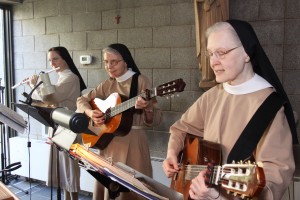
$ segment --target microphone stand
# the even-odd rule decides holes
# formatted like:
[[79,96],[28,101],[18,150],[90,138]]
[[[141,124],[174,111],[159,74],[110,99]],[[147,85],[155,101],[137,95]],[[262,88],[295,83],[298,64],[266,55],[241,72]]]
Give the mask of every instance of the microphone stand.
[[44,81],[40,81],[37,85],[36,83],[36,86],[32,89],[30,93],[28,94],[25,92],[22,93],[23,96],[26,97],[26,101],[25,102],[20,100],[20,102],[22,102],[26,104],[31,105],[32,103],[32,97],[31,97],[33,93],[43,82]]
[[[56,157],[57,161],[56,168],[57,172],[57,200],[61,200],[61,189],[60,185],[59,162],[59,151],[58,148],[56,153],[57,159]],[[31,106],[33,100],[31,96],[32,96],[33,92],[44,82],[42,81],[40,81],[31,91],[28,95],[26,92],[23,92],[22,94],[25,98],[26,96],[26,98],[25,102],[20,100],[22,102],[26,104]],[[50,152],[51,160],[51,172],[52,174],[53,166],[52,168],[53,163],[54,147],[55,149],[54,145],[51,145],[51,154]],[[51,185],[51,200],[52,200],[52,194],[53,184],[52,175],[51,177],[50,183]],[[53,129],[52,136],[53,137],[57,128],[58,127],[54,127]]]

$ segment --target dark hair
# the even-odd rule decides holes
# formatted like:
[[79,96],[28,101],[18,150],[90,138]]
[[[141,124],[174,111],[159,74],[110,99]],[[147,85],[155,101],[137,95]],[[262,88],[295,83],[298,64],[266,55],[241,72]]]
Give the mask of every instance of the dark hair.
[[48,52],[54,51],[58,53],[67,64],[70,70],[76,75],[77,75],[80,81],[80,91],[81,91],[87,88],[78,70],[73,61],[73,60],[70,55],[68,51],[65,47],[59,46],[57,47],[53,47],[48,50]]

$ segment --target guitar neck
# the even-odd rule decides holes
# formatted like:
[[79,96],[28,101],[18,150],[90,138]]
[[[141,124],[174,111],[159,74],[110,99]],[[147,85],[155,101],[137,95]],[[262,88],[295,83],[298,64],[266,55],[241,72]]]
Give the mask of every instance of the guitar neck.
[[111,108],[110,117],[116,116],[117,115],[135,106],[135,103],[138,98],[138,96],[135,97],[130,99],[120,104],[116,105],[116,106]]
[[[186,165],[185,168],[185,179],[187,180],[191,180],[198,176],[199,172],[207,169],[207,165]],[[210,178],[210,186],[211,184],[215,185],[218,185],[221,178],[222,171],[222,167],[220,166],[214,166],[213,169],[213,174]]]

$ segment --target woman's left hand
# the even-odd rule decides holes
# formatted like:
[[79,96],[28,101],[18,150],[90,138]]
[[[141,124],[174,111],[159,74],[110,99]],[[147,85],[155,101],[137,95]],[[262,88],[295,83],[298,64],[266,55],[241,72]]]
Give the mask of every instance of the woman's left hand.
[[148,108],[152,106],[151,100],[148,101],[144,99],[143,99],[140,95],[135,103],[135,108],[138,109],[143,109]]
[[191,184],[190,187],[189,194],[191,198],[192,199],[199,200],[203,199],[207,199],[209,195],[209,190],[205,183],[205,177],[206,171],[204,170],[198,174],[198,176],[193,179]]

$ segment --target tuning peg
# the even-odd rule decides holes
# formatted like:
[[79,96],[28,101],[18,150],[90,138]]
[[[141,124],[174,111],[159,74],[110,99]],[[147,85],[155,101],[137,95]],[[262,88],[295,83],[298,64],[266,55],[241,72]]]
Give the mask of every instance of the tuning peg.
[[235,196],[237,196],[237,193],[235,192],[232,194]]

